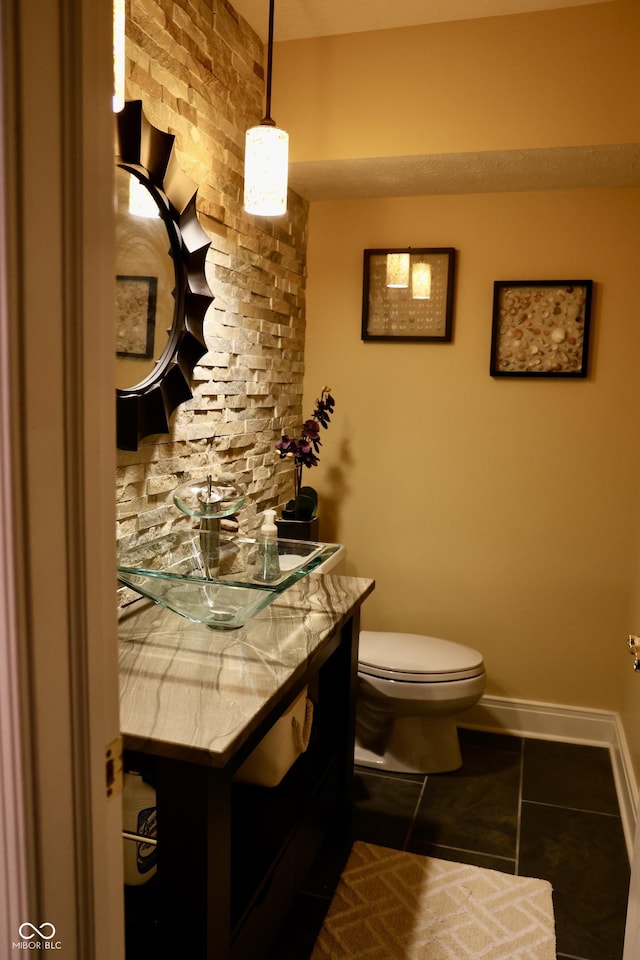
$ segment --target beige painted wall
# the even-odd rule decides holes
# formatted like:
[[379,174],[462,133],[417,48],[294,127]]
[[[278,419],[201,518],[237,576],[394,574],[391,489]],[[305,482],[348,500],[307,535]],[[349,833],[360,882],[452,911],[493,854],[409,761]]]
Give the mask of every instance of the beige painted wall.
[[[625,651],[626,633],[640,627],[636,365],[639,312],[634,292],[638,258],[638,191],[423,197],[418,199],[311,204],[304,410],[309,410],[323,382],[332,385],[339,406],[312,481],[321,491],[325,536],[344,541],[350,552],[349,572],[376,576],[378,587],[365,609],[365,626],[435,632],[480,647],[486,656],[491,694],[620,711],[640,776],[640,679]],[[293,162],[639,142],[640,6],[635,0],[614,0],[586,7],[277,44],[273,95],[279,121],[290,133]],[[488,375],[493,279],[576,277],[596,280],[591,376],[584,382],[503,382]],[[366,345],[360,339],[362,249],[407,244],[457,247],[459,255],[454,344]]]
[[[320,492],[324,537],[347,544],[349,573],[376,578],[377,589],[364,607],[365,628],[427,632],[478,647],[485,656],[490,694],[610,710],[631,710],[637,685],[625,647],[626,634],[638,621],[638,478],[640,474],[637,374],[640,345],[640,314],[636,295],[640,190],[605,190],[316,203],[311,206],[305,388],[304,409],[309,409],[321,384],[330,383],[338,405],[312,480]],[[587,381],[501,380],[489,377],[493,279],[593,279],[595,283],[591,372]],[[453,344],[384,344],[360,340],[363,248],[405,245],[454,246],[459,252]]]
[[289,131],[291,160],[298,161],[490,150],[637,142],[640,138],[640,112],[636,106],[640,80],[640,4],[635,0],[616,0],[606,3],[531,14],[489,18],[277,44],[274,62],[274,110],[279,123]]

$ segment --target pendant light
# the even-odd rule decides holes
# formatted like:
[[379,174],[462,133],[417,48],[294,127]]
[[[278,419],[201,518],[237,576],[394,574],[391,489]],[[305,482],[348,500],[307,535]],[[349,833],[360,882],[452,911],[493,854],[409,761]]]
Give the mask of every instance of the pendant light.
[[268,41],[265,115],[260,124],[247,130],[245,145],[244,206],[247,213],[262,216],[277,216],[286,213],[287,204],[288,160],[288,134],[277,127],[270,114],[273,48],[274,0],[270,0]]
[[386,286],[390,288],[407,288],[409,284],[410,260],[410,252],[405,253],[391,253],[387,255],[386,264]]
[[420,261],[413,264],[412,269],[412,299],[431,299],[431,265],[425,261]]

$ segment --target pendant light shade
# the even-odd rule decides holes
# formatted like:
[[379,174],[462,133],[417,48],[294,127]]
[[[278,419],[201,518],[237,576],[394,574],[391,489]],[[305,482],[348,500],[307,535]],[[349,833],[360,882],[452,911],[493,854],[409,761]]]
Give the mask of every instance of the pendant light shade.
[[431,299],[431,264],[421,261],[413,264],[412,271],[412,299]]
[[288,167],[288,134],[276,126],[270,115],[273,48],[274,0],[270,0],[268,41],[265,115],[260,124],[247,130],[245,144],[244,208],[249,213],[262,216],[277,216],[285,213],[287,204]]
[[274,125],[263,123],[246,131],[245,153],[244,208],[248,213],[264,216],[276,216],[285,214],[287,207],[288,163],[288,134]]
[[390,288],[407,288],[409,285],[410,261],[410,254],[408,253],[392,253],[387,255],[386,268],[386,286]]

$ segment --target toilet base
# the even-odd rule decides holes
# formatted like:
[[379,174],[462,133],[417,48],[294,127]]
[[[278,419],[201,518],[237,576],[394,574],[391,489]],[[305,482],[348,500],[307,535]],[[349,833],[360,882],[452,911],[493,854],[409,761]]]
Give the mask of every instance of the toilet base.
[[379,752],[364,745],[356,732],[354,762],[360,766],[392,772],[424,774],[449,772],[460,768],[462,763],[455,716],[426,716],[397,716],[391,724],[384,749]]

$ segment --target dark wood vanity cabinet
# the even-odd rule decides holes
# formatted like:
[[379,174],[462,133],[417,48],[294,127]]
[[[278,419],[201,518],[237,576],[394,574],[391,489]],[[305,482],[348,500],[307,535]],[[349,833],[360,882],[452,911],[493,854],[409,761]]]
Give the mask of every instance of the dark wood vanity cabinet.
[[[282,695],[276,698],[255,730],[221,767],[133,749],[125,751],[125,767],[142,770],[156,788],[158,820],[158,867],[156,877],[143,887],[126,888],[127,960],[154,956],[187,956],[196,960],[260,960],[267,957],[297,894],[316,865],[326,870],[329,862],[336,880],[349,852],[359,609],[357,605],[346,619],[315,649]],[[278,786],[269,788],[235,782],[233,773],[306,685],[315,706],[310,744]]]

